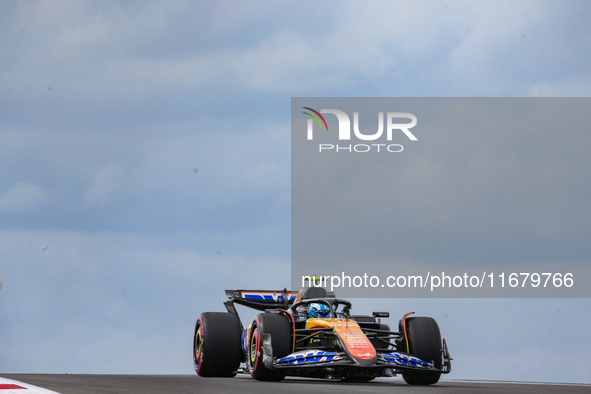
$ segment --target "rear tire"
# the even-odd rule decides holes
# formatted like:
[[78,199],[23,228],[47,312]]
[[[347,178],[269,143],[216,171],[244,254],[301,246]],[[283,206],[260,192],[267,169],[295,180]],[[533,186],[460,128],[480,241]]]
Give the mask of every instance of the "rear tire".
[[258,315],[252,325],[252,331],[248,349],[247,361],[251,376],[258,380],[265,381],[279,381],[285,378],[286,372],[282,370],[275,370],[266,368],[263,363],[263,354],[261,349],[263,336],[268,333],[271,337],[271,341],[274,358],[284,357],[292,352],[292,330],[291,323],[285,315],[274,313],[267,313]]
[[221,312],[208,312],[200,315],[196,323],[194,336],[193,357],[195,369],[198,375],[204,377],[232,377],[236,375],[238,368],[243,357],[241,346],[241,327],[239,318],[236,314]]
[[[432,362],[437,369],[441,369],[443,360],[442,342],[439,328],[435,320],[429,317],[411,317],[406,319],[406,333],[408,341],[408,346],[407,353],[420,359],[427,362]],[[429,385],[437,383],[440,379],[441,373],[426,372],[420,371],[404,371],[402,374],[405,381],[411,385]]]

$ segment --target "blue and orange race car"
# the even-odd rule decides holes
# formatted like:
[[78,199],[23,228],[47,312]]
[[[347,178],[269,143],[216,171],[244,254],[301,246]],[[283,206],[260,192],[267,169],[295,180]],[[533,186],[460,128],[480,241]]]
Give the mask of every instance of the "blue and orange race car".
[[[232,377],[239,373],[248,373],[256,379],[266,381],[279,381],[288,376],[295,376],[365,381],[384,376],[389,377],[400,373],[407,383],[413,385],[428,385],[437,383],[442,373],[449,373],[451,369],[451,360],[445,340],[441,336],[437,323],[431,317],[415,317],[409,312],[399,322],[398,331],[393,331],[380,319],[390,317],[388,312],[373,312],[373,315],[351,315],[351,303],[320,287],[308,287],[296,292],[291,291],[227,290],[226,312],[204,312],[197,319],[194,336],[193,357],[197,374],[204,377]],[[262,311],[248,327],[244,328],[236,311],[235,304],[241,305]]]

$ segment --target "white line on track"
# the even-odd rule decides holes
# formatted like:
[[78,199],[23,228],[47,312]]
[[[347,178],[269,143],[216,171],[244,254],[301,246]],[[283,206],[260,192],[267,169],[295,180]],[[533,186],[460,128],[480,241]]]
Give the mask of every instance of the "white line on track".
[[0,394],[59,394],[59,393],[45,389],[32,385],[14,380],[4,378],[0,377]]

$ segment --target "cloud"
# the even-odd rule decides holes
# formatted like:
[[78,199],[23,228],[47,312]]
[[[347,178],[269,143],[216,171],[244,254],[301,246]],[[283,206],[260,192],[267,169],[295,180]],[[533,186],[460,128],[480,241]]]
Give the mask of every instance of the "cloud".
[[[42,231],[1,231],[2,247],[0,265],[3,279],[7,282],[0,297],[0,309],[6,318],[0,328],[0,334],[6,341],[0,365],[2,372],[40,371],[58,373],[190,373],[192,367],[190,352],[193,325],[200,312],[224,310],[224,289],[281,287],[288,286],[288,257],[264,256],[256,251],[246,252],[236,247],[240,243],[257,244],[260,234],[197,234],[153,235]],[[44,253],[37,247],[42,244],[47,244],[51,253]],[[80,362],[93,353],[93,363]],[[44,357],[39,355],[55,353],[56,357]]]
[[[206,119],[188,122],[151,122],[122,127],[106,132],[101,127],[65,128],[55,132],[22,126],[0,129],[0,136],[9,142],[0,153],[5,160],[7,181],[26,175],[33,185],[51,183],[51,191],[57,196],[51,210],[40,215],[19,216],[20,221],[43,228],[78,229],[80,225],[97,230],[123,227],[140,231],[175,231],[182,227],[218,229],[224,225],[253,227],[289,219],[290,173],[289,125],[265,118],[254,121],[241,117],[234,119]],[[11,197],[11,206],[27,203],[19,197]],[[5,226],[15,226],[15,220],[3,222]],[[4,212],[9,208],[7,199]]]
[[[226,2],[208,3],[176,2],[174,7],[163,7],[154,2],[122,6],[97,3],[65,3],[52,7],[39,3],[20,3],[8,10],[3,33],[10,56],[3,60],[3,72],[0,77],[12,100],[38,100],[43,107],[57,105],[55,101],[92,113],[92,109],[149,108],[164,106],[185,96],[198,100],[199,93],[207,92],[210,100],[222,100],[229,90],[245,90],[275,95],[367,95],[368,89],[387,95],[526,95],[532,86],[570,74],[584,72],[591,35],[587,30],[577,28],[585,22],[569,8],[542,1],[475,3],[458,1],[432,2],[366,2],[362,4],[350,1],[339,3],[339,7],[320,7],[315,3],[299,3],[287,9],[254,3],[237,6]],[[586,3],[574,1],[572,9],[584,14]],[[308,7],[319,11],[310,14]]]
[[6,191],[4,193],[0,198],[0,211],[11,212],[33,212],[50,203],[54,200],[51,194],[47,190],[40,186],[23,181],[20,181],[15,184]]
[[104,204],[112,200],[116,195],[123,181],[122,169],[116,165],[111,165],[107,167],[101,168],[97,171],[91,184],[84,197],[84,202],[89,205],[97,205]]
[[568,75],[553,81],[545,81],[536,83],[529,88],[529,95],[533,97],[591,97],[591,81],[589,73],[586,74]]

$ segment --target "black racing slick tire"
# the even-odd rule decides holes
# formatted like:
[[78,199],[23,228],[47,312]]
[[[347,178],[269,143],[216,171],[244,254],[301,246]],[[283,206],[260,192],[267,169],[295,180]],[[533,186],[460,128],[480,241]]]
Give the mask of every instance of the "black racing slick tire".
[[247,360],[251,376],[258,380],[265,381],[279,381],[285,378],[286,373],[282,370],[276,370],[267,368],[263,363],[263,352],[261,348],[265,335],[270,335],[271,341],[271,346],[274,358],[284,357],[291,353],[293,349],[291,321],[285,315],[277,313],[264,313],[257,316],[251,327],[251,335],[249,341]]
[[[426,362],[432,362],[437,369],[441,369],[443,360],[442,340],[439,328],[435,320],[429,317],[411,317],[406,319],[406,328],[405,337],[408,341],[408,347],[407,352],[411,355],[417,357]],[[437,383],[442,373],[417,371],[404,371],[402,374],[405,381],[411,385],[429,385]]]
[[204,377],[232,377],[236,375],[238,367],[243,358],[241,346],[241,326],[239,318],[236,314],[221,312],[209,312],[200,314],[197,320],[194,334],[193,357],[195,370],[198,375]]

